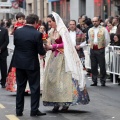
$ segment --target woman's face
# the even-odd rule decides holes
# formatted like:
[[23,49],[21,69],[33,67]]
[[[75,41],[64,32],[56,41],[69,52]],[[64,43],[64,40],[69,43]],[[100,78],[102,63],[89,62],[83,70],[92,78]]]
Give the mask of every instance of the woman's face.
[[84,24],[84,27],[87,28],[89,26],[86,24]]
[[113,26],[111,23],[107,23],[108,29],[111,30]]
[[115,43],[116,42],[120,40],[118,38],[115,34],[114,39]]
[[45,31],[45,27],[44,26],[40,26],[39,32],[40,31],[42,33],[46,32]]
[[51,28],[56,28],[56,22],[52,21],[52,19],[48,17],[47,20],[48,24],[50,27]]

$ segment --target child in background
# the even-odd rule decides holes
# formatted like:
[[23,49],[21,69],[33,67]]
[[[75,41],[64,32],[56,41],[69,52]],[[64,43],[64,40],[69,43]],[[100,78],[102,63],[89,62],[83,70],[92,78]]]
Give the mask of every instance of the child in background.
[[25,24],[25,16],[22,12],[18,12],[20,13],[17,13],[16,18],[17,21],[16,22],[14,25],[14,30],[13,28],[12,34],[13,34],[15,30],[24,26]]
[[[16,68],[14,67],[12,67],[12,63],[14,55],[14,51],[13,54],[9,68],[8,73],[8,75],[6,81],[6,90],[10,91],[11,92],[15,92],[17,90],[16,79]],[[14,24],[14,28],[11,34],[11,35],[14,34],[15,30],[20,28],[24,26],[25,24],[25,16],[22,12],[18,12],[20,13],[17,13],[16,18],[17,22]]]

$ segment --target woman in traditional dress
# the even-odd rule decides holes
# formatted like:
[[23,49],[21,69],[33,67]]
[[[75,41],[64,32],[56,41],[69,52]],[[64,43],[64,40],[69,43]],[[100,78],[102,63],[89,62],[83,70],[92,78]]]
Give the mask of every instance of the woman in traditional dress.
[[52,106],[54,107],[52,111],[54,112],[58,112],[59,109],[62,105],[62,109],[60,109],[64,112],[67,111],[70,105],[74,105],[82,103],[83,104],[88,104],[90,100],[89,101],[89,96],[86,89],[85,85],[86,85],[83,71],[83,67],[81,62],[75,49],[70,39],[69,33],[67,29],[62,20],[58,14],[54,12],[51,13],[53,14],[48,15],[47,19],[48,23],[51,28],[51,29],[49,32],[49,40],[51,40],[51,45],[49,44],[48,46],[46,43],[46,48],[47,50],[51,50],[52,52],[47,64],[45,72],[45,76],[43,86],[43,92],[42,97],[44,106]]

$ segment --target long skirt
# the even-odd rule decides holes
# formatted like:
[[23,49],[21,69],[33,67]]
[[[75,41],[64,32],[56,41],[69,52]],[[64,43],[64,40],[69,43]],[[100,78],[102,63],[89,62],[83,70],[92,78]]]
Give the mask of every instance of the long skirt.
[[[9,67],[8,74],[6,80],[6,90],[12,92],[16,92],[17,90],[16,76],[16,68],[12,66],[14,54],[13,52],[13,58],[12,56],[11,62]],[[30,87],[29,89],[28,81],[26,87],[25,92],[30,92]]]
[[64,106],[64,105],[66,106],[78,104],[82,103],[83,104],[88,104],[90,100],[89,97],[88,93],[86,89],[86,87],[82,92],[80,89],[77,80],[73,79],[70,72],[65,72],[65,65],[64,54],[58,54],[55,58],[54,53],[52,53],[48,61],[45,72],[45,76],[43,86],[43,95],[42,93],[43,105],[46,106]]

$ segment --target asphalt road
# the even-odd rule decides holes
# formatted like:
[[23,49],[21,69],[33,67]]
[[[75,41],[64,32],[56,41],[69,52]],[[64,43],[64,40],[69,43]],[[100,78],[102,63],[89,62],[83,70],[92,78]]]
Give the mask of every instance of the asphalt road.
[[[47,115],[46,116],[38,117],[30,117],[30,95],[26,96],[25,97],[25,103],[24,116],[19,118],[21,120],[40,120],[38,119],[45,120],[120,120],[120,86],[116,85],[111,84],[113,83],[107,82],[107,87],[96,86],[98,87],[91,87],[90,85],[91,81],[89,80],[87,80],[87,86],[91,101],[90,102],[88,105],[82,105],[72,106],[70,107],[68,112],[66,113],[58,113],[56,114],[51,112],[52,107],[45,107],[42,105],[42,101],[41,99],[40,106],[40,110],[47,113]],[[14,116],[13,119],[8,118],[11,120],[18,120],[14,118],[15,116],[15,95],[17,93],[12,93],[7,91],[4,89],[0,88],[0,120],[7,120],[9,119],[5,116],[8,115],[12,115]],[[1,108],[4,106],[6,108]]]
[[[17,93],[13,93],[9,92],[2,88],[0,88],[0,120],[120,120],[120,86],[116,85],[118,84],[113,84],[107,80],[107,86],[105,87],[101,87],[99,82],[98,87],[91,87],[90,84],[92,83],[90,78],[86,78],[87,83],[87,87],[90,97],[91,102],[87,105],[83,105],[71,106],[68,111],[67,113],[56,113],[56,114],[51,112],[52,108],[53,107],[44,107],[42,103],[42,99],[40,102],[40,110],[47,113],[47,115],[46,116],[36,117],[30,117],[30,95],[26,96],[25,97],[25,108],[23,114],[24,114],[23,116],[18,118],[18,117],[15,116],[15,94]],[[10,55],[8,58],[8,65],[10,60]]]

